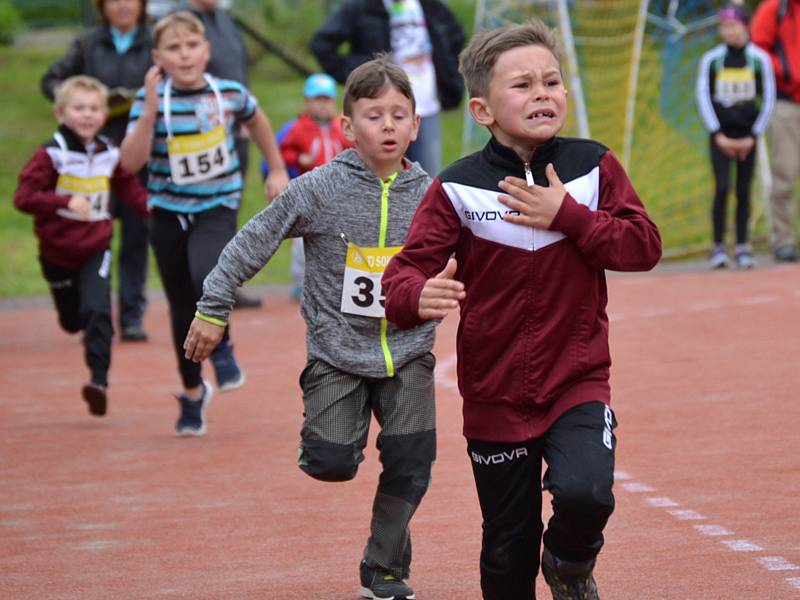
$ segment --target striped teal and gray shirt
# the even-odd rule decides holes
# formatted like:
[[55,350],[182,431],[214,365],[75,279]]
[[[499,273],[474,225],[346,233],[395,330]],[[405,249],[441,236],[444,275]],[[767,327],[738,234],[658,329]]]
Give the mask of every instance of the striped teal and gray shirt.
[[[231,80],[213,78],[213,82],[217,87],[223,104],[227,147],[231,158],[227,169],[216,177],[196,183],[180,185],[172,181],[167,148],[167,123],[164,110],[165,83],[159,84],[158,91],[160,99],[159,111],[154,129],[151,154],[148,164],[148,205],[175,212],[186,213],[202,212],[221,205],[233,209],[238,208],[243,186],[240,163],[235,148],[235,142],[232,130],[234,123],[246,121],[253,117],[257,108],[257,101],[247,89],[239,83]],[[207,132],[219,125],[219,112],[214,89],[209,82],[204,88],[192,90],[171,89],[169,124],[172,134],[176,137]],[[132,131],[144,107],[144,87],[137,94],[129,115],[128,132]]]

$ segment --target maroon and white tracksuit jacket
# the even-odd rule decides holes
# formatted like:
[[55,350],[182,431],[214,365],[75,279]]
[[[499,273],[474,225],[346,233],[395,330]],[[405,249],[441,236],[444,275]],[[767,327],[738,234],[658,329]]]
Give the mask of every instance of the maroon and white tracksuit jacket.
[[[633,271],[650,270],[661,257],[661,239],[624,170],[610,150],[594,141],[556,137],[536,149],[528,165],[493,138],[481,151],[455,162],[435,179],[415,214],[404,249],[390,262],[383,277],[387,318],[400,328],[412,328],[422,323],[418,315],[419,296],[426,280],[440,272],[453,252],[458,263],[456,278],[464,283],[468,294],[462,302],[457,341],[459,391],[463,397],[464,435],[470,439],[497,442],[515,442],[541,436],[564,411],[591,400],[610,404],[607,292],[604,270]],[[548,185],[544,170],[551,162],[568,192],[549,230],[520,226],[503,220],[509,209],[498,201],[498,182],[508,175],[523,178],[528,166],[537,185]]]
[[32,214],[41,257],[53,264],[69,269],[76,269],[92,256],[108,248],[113,232],[113,225],[110,214],[104,211],[88,220],[77,218],[67,208],[71,196],[67,193],[61,193],[58,188],[60,175],[89,180],[108,179],[108,189],[124,202],[135,209],[144,217],[148,216],[146,192],[137,175],[128,173],[119,167],[119,149],[103,138],[95,139],[90,152],[70,129],[62,125],[54,137],[37,150],[20,173],[18,186],[14,196],[14,206],[22,212]]

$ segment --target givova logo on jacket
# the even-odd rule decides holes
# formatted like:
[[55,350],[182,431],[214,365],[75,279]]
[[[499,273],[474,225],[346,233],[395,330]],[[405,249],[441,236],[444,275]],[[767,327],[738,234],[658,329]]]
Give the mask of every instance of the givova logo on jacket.
[[[498,189],[485,189],[454,182],[443,182],[442,187],[447,194],[463,226],[468,227],[476,237],[501,244],[531,251],[535,251],[557,242],[566,237],[560,232],[528,227],[511,223],[505,220],[506,215],[520,213],[508,209],[497,200],[497,195],[503,193]],[[593,210],[597,210],[599,195],[599,167],[594,167],[591,171],[564,184],[569,194],[579,203]]]

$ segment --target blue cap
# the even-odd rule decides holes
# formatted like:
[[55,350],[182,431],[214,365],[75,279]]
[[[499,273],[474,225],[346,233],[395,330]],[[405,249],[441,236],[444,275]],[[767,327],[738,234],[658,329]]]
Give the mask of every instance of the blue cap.
[[315,73],[308,77],[305,82],[303,90],[304,97],[309,98],[319,97],[321,96],[334,98],[337,96],[335,80],[327,74],[321,73]]

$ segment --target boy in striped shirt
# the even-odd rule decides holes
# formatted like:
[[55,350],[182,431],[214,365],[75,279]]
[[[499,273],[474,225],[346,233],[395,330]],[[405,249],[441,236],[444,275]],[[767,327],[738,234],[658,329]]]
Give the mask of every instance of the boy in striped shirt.
[[[169,305],[173,342],[184,390],[178,397],[182,412],[176,424],[176,435],[204,435],[206,428],[204,413],[212,394],[211,385],[202,378],[200,365],[184,358],[182,344],[194,316],[196,303],[202,295],[202,282],[214,266],[222,249],[236,232],[236,213],[242,193],[243,182],[232,129],[235,123],[245,124],[271,168],[265,184],[267,198],[277,195],[287,185],[288,177],[268,119],[248,90],[235,81],[214,78],[205,72],[211,54],[202,23],[193,14],[181,11],[163,17],[154,28],[154,66],[150,69],[131,109],[127,136],[122,145],[122,164],[127,170],[136,171],[148,164],[148,203],[151,209],[151,241]],[[211,357],[220,391],[234,389],[244,384],[244,375],[235,360],[227,326],[222,341]]]

